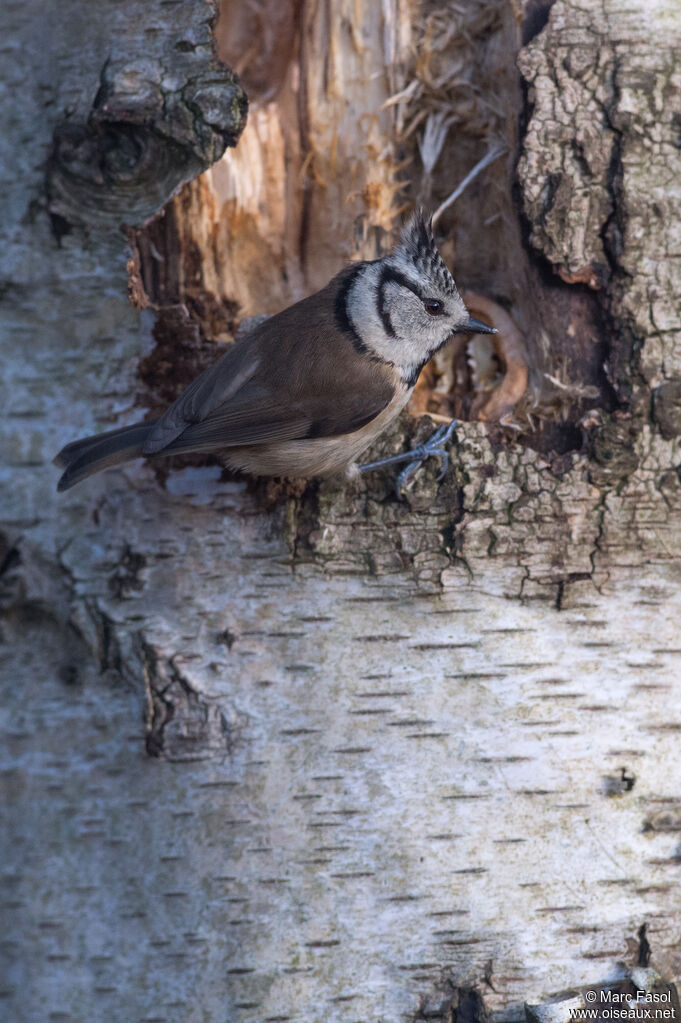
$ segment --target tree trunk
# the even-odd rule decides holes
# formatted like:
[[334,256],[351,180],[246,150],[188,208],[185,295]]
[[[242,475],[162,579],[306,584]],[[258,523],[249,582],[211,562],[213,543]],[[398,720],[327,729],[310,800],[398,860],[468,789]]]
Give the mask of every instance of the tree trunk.
[[[2,157],[2,313],[5,329],[0,652],[3,670],[3,975],[0,1002],[21,1023],[114,1020],[178,1023],[449,1021],[492,1011],[509,1020],[562,989],[612,983],[649,987],[679,974],[681,784],[679,762],[681,370],[678,339],[679,9],[668,5],[490,0],[473,5],[395,0],[225,4],[214,32],[221,57],[241,74],[252,105],[244,133],[245,97],[237,79],[213,57],[212,7],[199,3],[60,4],[59,18],[32,1],[3,7],[8,127]],[[389,474],[314,484],[248,482],[205,460],[121,466],[57,498],[51,457],[68,439],[135,420],[167,403],[249,314],[270,313],[321,285],[349,258],[385,252],[403,207],[416,200],[438,208],[476,162],[496,146],[501,153],[438,218],[438,239],[473,307],[501,327],[497,349],[459,341],[424,372],[411,411],[462,417],[444,481],[429,464],[400,503]],[[398,451],[433,428],[428,419],[407,415],[376,445],[376,453]]]

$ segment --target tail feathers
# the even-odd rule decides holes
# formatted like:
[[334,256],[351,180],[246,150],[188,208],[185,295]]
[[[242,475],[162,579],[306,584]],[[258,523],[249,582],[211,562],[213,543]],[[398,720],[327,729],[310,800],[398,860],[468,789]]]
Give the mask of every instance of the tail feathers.
[[133,459],[142,455],[142,448],[154,425],[153,421],[125,427],[69,443],[55,456],[54,463],[65,470],[58,483],[57,488],[60,492],[68,489],[87,477],[104,469]]

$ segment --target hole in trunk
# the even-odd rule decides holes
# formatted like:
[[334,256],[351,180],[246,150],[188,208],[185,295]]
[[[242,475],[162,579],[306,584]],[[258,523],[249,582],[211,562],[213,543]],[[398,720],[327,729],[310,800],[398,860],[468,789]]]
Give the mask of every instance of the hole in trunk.
[[[444,209],[436,225],[437,242],[473,314],[500,328],[497,337],[458,338],[425,368],[409,407],[412,412],[498,423],[497,437],[559,454],[581,447],[580,418],[593,406],[612,410],[617,404],[604,370],[611,339],[598,292],[581,283],[564,283],[530,248],[518,202],[515,170],[527,105],[515,58],[523,41],[540,31],[549,15],[550,0],[531,2],[521,25],[509,0],[482,0],[474,5],[426,2],[416,12],[404,4],[392,15],[374,5],[359,5],[360,22],[342,16],[338,0],[322,5],[266,0],[255,9],[232,0],[223,0],[215,38],[221,57],[241,74],[250,93],[250,118],[238,145],[202,176],[186,186],[155,221],[135,235],[140,280],[149,302],[160,308],[156,353],[140,365],[142,399],[156,411],[182,391],[194,369],[217,357],[221,343],[231,343],[241,318],[274,313],[320,288],[349,260],[377,258],[389,249],[393,231],[413,203],[437,209],[484,155],[498,146],[503,152],[476,175],[456,201]],[[179,312],[183,307],[196,330],[190,345]],[[171,339],[173,321],[177,326],[177,346]]]

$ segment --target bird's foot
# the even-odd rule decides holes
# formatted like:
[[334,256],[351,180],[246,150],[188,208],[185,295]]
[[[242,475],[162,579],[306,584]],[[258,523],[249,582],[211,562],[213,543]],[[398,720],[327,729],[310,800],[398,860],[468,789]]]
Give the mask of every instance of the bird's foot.
[[407,483],[413,476],[428,457],[437,457],[441,459],[441,470],[438,476],[438,482],[442,480],[449,466],[449,453],[446,447],[453,435],[457,424],[456,419],[438,428],[426,442],[407,452],[358,466],[359,473],[363,473],[390,465],[407,462],[406,466],[399,474],[396,480],[395,487],[398,498],[402,500],[402,492]]

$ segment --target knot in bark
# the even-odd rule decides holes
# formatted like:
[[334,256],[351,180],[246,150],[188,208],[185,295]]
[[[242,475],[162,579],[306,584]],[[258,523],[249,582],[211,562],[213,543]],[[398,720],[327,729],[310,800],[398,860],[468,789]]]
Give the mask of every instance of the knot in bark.
[[226,147],[235,144],[246,121],[247,98],[237,78],[229,69],[213,61],[187,81],[169,82],[161,63],[149,60],[130,64],[107,62],[102,72],[100,86],[86,121],[63,119],[55,129],[47,174],[47,188],[51,211],[68,222],[104,227],[145,224],[180,187],[220,158]]

